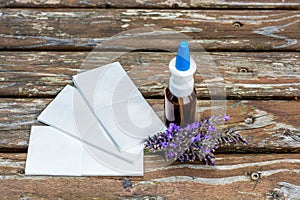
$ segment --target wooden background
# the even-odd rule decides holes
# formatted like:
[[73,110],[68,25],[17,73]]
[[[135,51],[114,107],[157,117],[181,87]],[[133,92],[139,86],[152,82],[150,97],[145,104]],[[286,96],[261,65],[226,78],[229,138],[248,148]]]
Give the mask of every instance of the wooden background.
[[[0,199],[177,199],[300,199],[300,101],[300,37],[300,0],[192,0],[138,0],[134,1],[98,0],[0,0],[0,151]],[[24,176],[24,169],[31,126],[37,124],[36,117],[66,84],[71,84],[71,76],[83,70],[81,64],[91,50],[102,42],[108,42],[111,36],[136,28],[155,27],[160,27],[164,30],[155,34],[160,37],[167,33],[182,33],[190,38],[191,43],[201,45],[215,62],[226,84],[227,112],[232,118],[230,125],[241,131],[243,136],[250,142],[248,146],[225,147],[218,150],[217,166],[204,166],[196,163],[180,164],[176,163],[164,169],[152,167],[141,177],[127,178],[135,185],[126,189],[123,186],[124,181],[116,177],[36,177]],[[139,89],[158,114],[163,118],[163,89],[167,86],[169,77],[167,66],[174,53],[152,49],[141,49],[118,58]],[[195,83],[199,99],[199,112],[206,114],[217,108],[211,106],[207,85],[203,82],[202,69],[198,69]],[[112,49],[101,49],[109,55],[124,50],[116,48]],[[101,56],[99,60],[104,63],[113,58]],[[164,49],[169,47],[159,43],[157,47]],[[150,165],[149,157],[145,157],[145,164]],[[195,48],[195,52],[202,50]]]

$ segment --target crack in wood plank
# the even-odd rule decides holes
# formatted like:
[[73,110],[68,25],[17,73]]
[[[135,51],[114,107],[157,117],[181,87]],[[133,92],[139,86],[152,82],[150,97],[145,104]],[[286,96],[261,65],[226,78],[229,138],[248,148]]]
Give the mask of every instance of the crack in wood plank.
[[124,0],[121,1],[117,0],[73,0],[72,1],[66,0],[63,1],[59,0],[0,0],[0,7],[32,7],[36,8],[47,7],[63,7],[70,8],[74,7],[85,8],[169,8],[209,8],[228,9],[232,8],[247,9],[299,9],[300,3],[296,0],[272,0],[268,1],[254,0],[249,1],[237,0],[184,0],[180,1],[174,0],[134,0],[136,1]]
[[[134,185],[144,185],[155,184],[163,182],[169,182],[167,183],[178,182],[188,182],[205,184],[214,185],[224,185],[231,184],[237,182],[244,182],[251,181],[248,176],[236,176],[220,178],[203,178],[199,177],[181,176],[171,176],[173,177],[169,177],[154,179],[147,181],[141,181]],[[261,171],[262,175],[262,177],[270,176],[274,174],[285,172],[292,173],[300,173],[300,168],[298,169],[291,169],[293,170],[285,169],[280,169],[265,171]]]
[[[162,170],[179,169],[185,168],[192,169],[214,170],[231,170],[244,168],[249,167],[261,166],[272,165],[283,163],[289,163],[300,164],[300,159],[281,159],[279,160],[274,160],[258,162],[247,163],[230,165],[219,165],[213,166],[203,165],[187,164],[183,164],[171,166],[168,166],[160,168],[148,168],[147,167],[146,172],[153,172]],[[147,162],[148,161],[145,161],[145,166]]]
[[[114,61],[120,61],[129,75],[145,97],[163,97],[163,92],[168,83],[169,73],[167,68],[169,61],[175,56],[173,53],[151,52],[133,52],[120,56],[120,52],[102,52],[90,54],[87,52],[0,52],[0,59],[3,59],[0,65],[0,92],[1,96],[52,97],[58,93],[66,84],[70,84],[72,75],[87,70],[85,67],[90,61],[92,66],[99,66]],[[224,86],[227,98],[236,98],[241,99],[250,98],[284,98],[293,99],[300,96],[300,66],[299,53],[235,53],[209,53],[210,60],[216,63],[219,74],[224,78],[223,85],[216,85],[215,90],[221,90]],[[198,68],[195,77],[196,89],[200,98],[209,98],[210,95],[208,89],[215,86],[215,81],[208,77],[210,74],[215,75],[216,72],[211,72],[203,67],[203,60],[195,51],[192,55],[198,64]],[[88,56],[89,61],[84,60]]]
[[[136,40],[134,44],[140,44],[140,48],[145,48],[144,42],[151,40],[151,34],[149,33],[146,39],[131,31],[140,28],[145,29],[154,26],[161,26],[161,33],[152,32],[157,34],[156,40],[152,37],[153,42],[150,44],[156,44],[156,49],[175,49],[176,47],[169,42],[161,43],[162,40],[172,40],[176,37],[181,38],[177,34],[183,32],[187,37],[191,39],[190,44],[201,44],[206,50],[228,50],[232,51],[249,50],[299,50],[297,29],[299,22],[299,11],[292,11],[288,12],[280,11],[254,11],[250,14],[245,12],[243,16],[237,11],[226,11],[222,12],[216,11],[180,10],[179,11],[165,10],[156,11],[156,10],[118,9],[98,11],[99,10],[85,10],[81,11],[71,10],[60,10],[56,11],[46,10],[41,10],[37,11],[30,9],[25,10],[15,9],[3,10],[0,22],[0,36],[1,44],[0,48],[5,49],[56,49],[90,50],[102,42],[110,40],[113,35],[119,35],[127,30],[127,37],[129,36]],[[232,24],[238,22],[243,23],[238,32]],[[289,42],[286,44],[282,44],[282,39]],[[119,46],[114,49],[127,49]],[[199,27],[201,27],[201,31],[199,34]],[[198,51],[202,51],[201,47]]]
[[[123,189],[122,182],[116,177],[60,177],[38,176],[24,176],[22,170],[25,163],[26,154],[2,153],[0,156],[0,192],[3,198],[18,199],[22,194],[29,198],[39,198],[90,199],[102,197],[105,199],[116,199],[116,196],[121,199],[132,198],[138,198],[153,195],[165,196],[168,199],[178,199],[179,194],[183,199],[213,199],[220,198],[227,199],[230,195],[230,199],[265,199],[267,191],[270,191],[275,188],[277,183],[283,182],[295,185],[299,183],[300,166],[299,162],[293,164],[294,160],[300,160],[300,154],[230,154],[218,155],[220,166],[232,166],[242,164],[248,164],[257,163],[257,165],[240,168],[235,168],[231,170],[222,170],[216,169],[212,170],[187,168],[171,169],[167,168],[163,171],[150,172],[146,172],[144,177],[132,177],[130,178],[134,186],[128,191]],[[255,181],[251,180],[249,172],[256,173],[261,173],[261,177]],[[284,159],[291,162],[279,162]],[[270,163],[267,165],[263,165],[265,161]],[[151,184],[144,184],[148,180]],[[195,166],[200,165],[195,162]],[[198,192],[201,187],[201,193]]]
[[[199,115],[203,117],[211,115],[214,109],[220,110],[225,109],[227,114],[231,116],[231,121],[226,126],[239,130],[244,137],[249,141],[249,146],[239,145],[234,147],[228,146],[218,149],[219,152],[299,152],[300,143],[292,138],[287,132],[294,132],[293,135],[297,132],[300,126],[298,118],[299,114],[297,108],[299,102],[295,101],[229,101],[222,107],[211,107],[211,102],[201,100],[198,105],[199,109]],[[14,151],[27,150],[30,128],[33,125],[39,125],[36,120],[40,112],[47,106],[51,99],[19,99],[1,98],[0,103],[1,107],[0,112],[0,141],[0,149]],[[163,120],[163,99],[149,99],[148,101],[160,118]],[[249,113],[255,118],[253,122],[248,124],[244,121],[249,117]],[[282,119],[282,115],[287,116]]]
[[[255,33],[263,35],[270,37],[272,37],[282,39],[286,41],[286,44],[283,44],[279,46],[274,46],[275,49],[288,47],[289,46],[297,44],[297,39],[293,39],[283,36],[281,36],[274,33],[278,33],[281,29],[283,29],[288,26],[299,23],[299,20],[297,20],[290,23],[283,25],[277,26],[273,26],[265,27],[252,31]],[[300,16],[299,14],[298,17]]]

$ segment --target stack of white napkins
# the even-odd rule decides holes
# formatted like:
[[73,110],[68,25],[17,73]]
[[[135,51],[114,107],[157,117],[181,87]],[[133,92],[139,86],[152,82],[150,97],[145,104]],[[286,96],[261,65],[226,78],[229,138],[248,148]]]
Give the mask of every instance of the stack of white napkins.
[[165,129],[164,125],[143,97],[119,63],[115,62],[77,75],[73,77],[73,81],[76,87],[66,86],[38,117],[38,120],[50,126],[33,126],[31,132],[25,171],[26,175],[54,175],[77,176],[139,176],[143,175],[143,144],[148,135],[153,135]]

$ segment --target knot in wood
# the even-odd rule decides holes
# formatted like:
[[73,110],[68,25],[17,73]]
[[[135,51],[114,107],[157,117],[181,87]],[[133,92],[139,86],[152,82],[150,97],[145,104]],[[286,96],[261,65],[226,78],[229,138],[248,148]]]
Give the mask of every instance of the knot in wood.
[[129,190],[131,190],[129,189],[133,187],[133,185],[131,181],[130,177],[126,177],[126,180],[125,178],[121,178],[117,179],[122,181],[122,185],[124,189]]
[[112,5],[108,3],[105,3],[103,7],[106,9],[112,8]]
[[26,169],[22,168],[18,170],[18,173],[21,174],[25,174],[25,170]]
[[128,180],[123,180],[122,184],[124,188],[124,189],[132,187],[132,183],[130,179]]
[[267,194],[268,198],[268,199],[277,200],[281,200],[285,197],[284,196],[280,191],[276,190],[273,190],[271,191]]
[[234,22],[233,25],[234,27],[238,28],[243,26],[244,24],[240,22]]
[[252,124],[254,121],[255,120],[251,117],[247,117],[249,118],[246,118],[244,122],[247,124]]
[[178,3],[174,3],[172,6],[172,8],[177,9],[179,8],[179,4]]
[[260,172],[254,172],[250,173],[250,176],[251,180],[256,181],[262,178],[262,173]]
[[240,68],[238,71],[238,72],[243,73],[248,73],[250,71],[248,69],[243,67],[244,68]]

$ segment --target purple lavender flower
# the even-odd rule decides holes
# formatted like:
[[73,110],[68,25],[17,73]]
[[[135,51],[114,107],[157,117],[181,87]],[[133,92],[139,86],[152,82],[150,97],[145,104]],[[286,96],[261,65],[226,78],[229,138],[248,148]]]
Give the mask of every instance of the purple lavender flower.
[[173,148],[177,148],[178,146],[178,145],[174,143],[171,143],[170,142],[169,147]]
[[230,116],[229,116],[225,114],[223,120],[225,121],[229,121],[230,120]]
[[163,148],[167,147],[167,142],[162,142],[161,145],[162,149]]
[[178,130],[180,127],[173,123],[170,123],[170,124],[166,131],[169,133],[175,132],[178,131]]
[[204,134],[202,138],[202,140],[207,139],[211,139],[213,137],[209,134]]
[[216,130],[217,130],[215,126],[211,125],[208,126],[208,131],[211,132],[216,132]]
[[200,140],[200,133],[197,134],[197,135],[191,138],[191,141],[192,143],[197,142]]
[[215,157],[213,153],[220,145],[229,144],[233,145],[240,142],[241,143],[248,144],[246,140],[242,138],[240,134],[233,130],[229,129],[223,130],[216,126],[227,120],[231,118],[227,115],[222,116],[205,118],[199,122],[189,124],[185,127],[181,128],[175,124],[171,123],[165,132],[158,133],[158,134],[152,137],[149,137],[145,143],[145,148],[151,151],[164,150],[165,152],[165,160],[175,160],[177,159],[181,162],[198,160],[202,161],[206,164],[215,165]]

